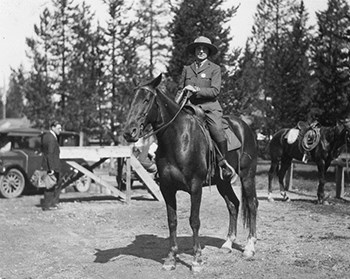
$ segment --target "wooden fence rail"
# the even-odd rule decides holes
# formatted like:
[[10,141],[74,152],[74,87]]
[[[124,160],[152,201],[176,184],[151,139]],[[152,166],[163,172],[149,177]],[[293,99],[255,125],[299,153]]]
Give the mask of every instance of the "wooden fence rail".
[[[339,157],[332,161],[331,166],[335,167],[335,171],[336,193],[336,198],[342,198],[344,197],[345,189],[345,170],[349,168],[350,163],[350,159],[349,154],[341,154]],[[291,167],[287,172],[285,181],[287,189],[293,189],[293,179],[294,165],[297,164],[305,164],[300,161],[294,160],[293,159]],[[311,162],[307,164],[310,165],[315,165],[316,167],[316,163]]]
[[[94,180],[98,184],[108,189],[113,196],[119,197],[126,202],[130,202],[131,198],[131,168],[136,172],[144,184],[148,189],[154,198],[159,201],[164,200],[158,186],[148,173],[134,156],[130,146],[90,146],[86,147],[80,146],[78,147],[61,147],[60,158],[62,159],[66,159],[68,164],[82,173]],[[100,177],[96,175],[88,169],[69,159],[75,159],[78,158],[82,158],[88,161],[98,161],[102,158],[110,158],[112,163],[114,158],[124,158],[126,162],[126,194],[125,194]],[[121,178],[122,173],[116,174]]]

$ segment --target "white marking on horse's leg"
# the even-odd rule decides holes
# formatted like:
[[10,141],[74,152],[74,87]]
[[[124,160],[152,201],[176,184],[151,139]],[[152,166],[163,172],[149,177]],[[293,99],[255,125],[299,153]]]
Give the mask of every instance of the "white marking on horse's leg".
[[283,199],[283,201],[291,202],[290,201],[290,199],[287,195],[286,191],[281,191],[280,193]]
[[191,270],[194,273],[198,273],[202,271],[204,264],[204,262],[200,261],[202,262],[198,262],[194,261],[193,263],[192,261]]
[[173,257],[168,256],[168,257],[165,261],[162,267],[162,269],[167,271],[174,270],[176,267],[176,258],[175,256]]
[[246,245],[244,249],[243,256],[246,259],[251,259],[255,254],[255,244],[257,240],[256,238],[252,237],[250,238],[249,238]]
[[233,238],[227,237],[226,241],[225,242],[221,247],[221,250],[229,253],[233,251],[232,246],[235,241],[236,238],[234,236]]

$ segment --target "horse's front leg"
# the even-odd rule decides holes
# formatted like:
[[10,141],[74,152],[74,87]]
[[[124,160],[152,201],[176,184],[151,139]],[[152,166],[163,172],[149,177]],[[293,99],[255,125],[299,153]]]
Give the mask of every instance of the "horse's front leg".
[[169,243],[170,245],[169,252],[165,260],[163,265],[163,269],[168,270],[172,270],[176,268],[176,257],[178,252],[177,237],[177,210],[176,195],[176,191],[170,190],[169,187],[161,187],[161,191],[163,195],[166,204],[167,214],[169,233]]
[[270,168],[268,174],[268,201],[274,201],[274,199],[272,197],[272,186],[274,177],[278,174],[277,173],[279,162],[277,159],[271,159],[271,163]]
[[280,188],[280,192],[284,201],[290,201],[290,198],[287,196],[286,189],[284,181],[285,176],[287,171],[291,166],[292,159],[290,158],[282,158],[281,163],[281,167],[278,173],[278,176]]
[[202,194],[202,186],[198,184],[198,187],[192,187],[195,189],[191,194],[191,203],[190,226],[191,226],[193,233],[193,243],[194,255],[192,265],[192,271],[197,272],[201,270],[203,264],[201,247],[199,239],[200,217],[199,218],[200,209]]

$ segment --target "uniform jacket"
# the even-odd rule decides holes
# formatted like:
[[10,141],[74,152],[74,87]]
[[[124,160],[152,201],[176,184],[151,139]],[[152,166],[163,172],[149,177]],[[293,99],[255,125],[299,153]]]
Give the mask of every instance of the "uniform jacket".
[[204,110],[218,110],[222,111],[222,108],[220,104],[217,99],[220,92],[221,82],[221,70],[219,66],[212,62],[207,59],[202,66],[197,69],[195,62],[188,66],[185,66],[182,73],[179,84],[179,88],[178,94],[187,85],[199,86],[200,90],[196,95],[191,97],[190,100],[192,104],[200,106]]
[[56,137],[51,133],[53,132],[47,132],[43,135],[42,142],[42,149],[43,155],[42,168],[45,170],[50,171],[52,170],[59,174],[60,170],[60,151],[59,144]]

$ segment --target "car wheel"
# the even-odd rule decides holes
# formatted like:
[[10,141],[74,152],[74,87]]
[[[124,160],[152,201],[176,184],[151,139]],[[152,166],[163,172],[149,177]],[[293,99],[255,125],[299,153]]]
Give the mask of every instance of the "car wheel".
[[86,192],[90,189],[91,183],[91,178],[85,175],[81,177],[75,182],[75,186],[74,187],[77,192]]
[[23,193],[25,186],[25,179],[22,173],[17,169],[10,169],[5,175],[1,176],[0,181],[0,194],[5,198],[15,198],[19,196]]

